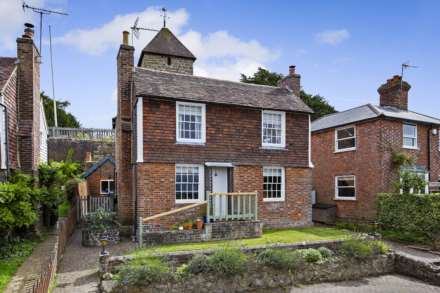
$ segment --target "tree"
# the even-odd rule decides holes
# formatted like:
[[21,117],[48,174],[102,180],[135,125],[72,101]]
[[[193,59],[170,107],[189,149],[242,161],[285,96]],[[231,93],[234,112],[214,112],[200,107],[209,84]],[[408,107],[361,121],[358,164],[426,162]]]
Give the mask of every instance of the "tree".
[[[79,128],[81,125],[77,118],[71,113],[66,111],[66,108],[70,106],[70,102],[66,101],[57,101],[57,109],[58,127]],[[54,121],[53,100],[43,92],[41,94],[41,98],[43,102],[46,119],[47,123],[49,127],[54,127],[55,125]]]
[[[319,95],[311,95],[301,90],[300,93],[300,97],[314,112],[311,117],[313,121],[314,120],[323,116],[336,112],[335,108],[327,102],[325,98]],[[283,75],[275,72],[271,72],[263,68],[258,68],[258,71],[251,76],[247,76],[241,73],[241,82],[248,83],[273,86],[278,86],[279,81],[284,77]]]

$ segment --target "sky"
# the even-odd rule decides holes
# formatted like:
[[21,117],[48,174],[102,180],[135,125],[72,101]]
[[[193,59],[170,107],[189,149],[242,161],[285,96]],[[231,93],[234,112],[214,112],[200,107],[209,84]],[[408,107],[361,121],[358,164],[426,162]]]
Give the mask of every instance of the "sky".
[[[431,116],[440,117],[440,19],[440,1],[347,0],[329,1],[249,1],[206,0],[192,1],[98,0],[26,0],[29,5],[68,12],[68,16],[49,15],[44,17],[41,80],[41,89],[52,96],[48,34],[48,25],[52,26],[55,90],[55,99],[71,101],[69,109],[80,121],[83,127],[110,128],[112,119],[116,111],[116,55],[122,39],[122,30],[128,30],[138,16],[140,26],[157,29],[162,27],[161,8],[166,7],[168,11],[167,25],[196,56],[195,74],[210,77],[239,81],[240,73],[251,75],[260,67],[287,75],[289,65],[297,65],[297,73],[302,75],[301,84],[306,93],[323,95],[339,111],[368,103],[378,104],[377,88],[389,78],[400,73],[402,63],[407,62],[418,67],[406,70],[404,77],[412,86],[409,96],[409,109]],[[22,34],[24,21],[35,23],[38,43],[39,18],[30,11],[23,12],[20,0],[0,0],[0,56],[16,56],[15,38]],[[140,39],[134,39],[136,64],[141,50],[156,33],[141,32]]]

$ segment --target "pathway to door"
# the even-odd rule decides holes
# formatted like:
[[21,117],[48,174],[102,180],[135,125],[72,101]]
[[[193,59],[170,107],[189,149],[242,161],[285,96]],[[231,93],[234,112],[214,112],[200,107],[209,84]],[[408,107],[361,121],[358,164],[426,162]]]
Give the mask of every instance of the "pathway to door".
[[[57,274],[57,286],[53,292],[56,293],[76,293],[97,292],[98,278],[98,259],[100,248],[98,247],[88,248],[81,245],[81,230],[76,230],[71,239],[66,249]],[[120,255],[128,251],[132,250],[136,247],[136,243],[124,241],[117,245],[111,246],[108,248],[112,255]]]

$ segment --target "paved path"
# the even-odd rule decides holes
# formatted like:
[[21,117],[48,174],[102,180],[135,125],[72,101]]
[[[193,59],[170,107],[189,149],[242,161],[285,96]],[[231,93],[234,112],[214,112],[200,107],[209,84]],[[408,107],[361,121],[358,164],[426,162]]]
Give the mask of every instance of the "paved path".
[[[97,292],[98,278],[98,259],[100,248],[96,247],[90,248],[81,246],[81,234],[80,230],[76,230],[69,242],[59,268],[57,276],[57,286],[53,292],[56,293],[76,293]],[[136,243],[126,241],[116,245],[109,247],[109,251],[114,255],[121,255],[126,252],[135,248]]]
[[440,287],[438,287],[421,282],[415,279],[410,278],[398,275],[387,275],[382,277],[367,278],[357,281],[352,281],[333,283],[326,283],[307,286],[299,288],[292,288],[289,293],[440,293]]

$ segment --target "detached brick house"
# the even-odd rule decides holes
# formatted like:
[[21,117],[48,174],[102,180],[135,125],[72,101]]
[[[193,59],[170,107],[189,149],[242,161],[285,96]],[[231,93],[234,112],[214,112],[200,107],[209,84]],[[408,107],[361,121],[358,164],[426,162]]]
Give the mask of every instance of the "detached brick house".
[[[428,182],[437,182],[440,178],[440,144],[439,135],[440,119],[431,117],[408,110],[408,93],[411,86],[406,82],[401,80],[401,76],[395,76],[379,87],[380,106],[369,104],[326,116],[312,123],[312,148],[314,168],[313,181],[318,203],[333,204],[337,205],[337,217],[347,219],[361,221],[370,221],[375,219],[376,213],[376,197],[378,193],[394,191],[393,184],[398,178],[399,169],[392,163],[392,156],[393,152],[403,151],[415,157],[416,164],[406,170],[419,174]],[[421,192],[428,192],[428,188]]]
[[0,57],[0,169],[1,179],[5,180],[10,171],[15,170],[21,170],[29,174],[34,173],[37,169],[39,163],[47,161],[47,126],[42,103],[40,97],[40,55],[33,41],[33,25],[27,24],[24,35],[17,39],[17,57]]
[[[272,87],[194,76],[193,67],[196,58],[167,28],[163,28],[142,51],[137,68],[134,64],[134,48],[128,45],[128,32],[124,32],[123,43],[120,47],[117,59],[118,69],[118,105],[116,124],[116,170],[119,219],[126,224],[134,223],[136,218],[156,215],[190,204],[206,202],[207,192],[258,192],[258,217],[266,226],[277,227],[311,225],[311,204],[312,172],[310,160],[310,116],[312,112],[295,93],[299,92],[299,77],[292,68],[289,76],[283,82],[284,87]],[[213,203],[217,213],[222,214],[225,208],[230,209],[231,202],[220,200]],[[181,220],[177,217],[160,224],[164,228]]]

